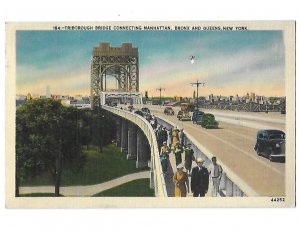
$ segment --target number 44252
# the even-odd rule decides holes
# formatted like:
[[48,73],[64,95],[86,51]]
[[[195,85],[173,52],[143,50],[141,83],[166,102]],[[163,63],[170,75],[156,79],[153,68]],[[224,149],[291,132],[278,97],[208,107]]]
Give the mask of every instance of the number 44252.
[[285,198],[281,198],[275,197],[277,198],[271,198],[271,202],[285,202]]

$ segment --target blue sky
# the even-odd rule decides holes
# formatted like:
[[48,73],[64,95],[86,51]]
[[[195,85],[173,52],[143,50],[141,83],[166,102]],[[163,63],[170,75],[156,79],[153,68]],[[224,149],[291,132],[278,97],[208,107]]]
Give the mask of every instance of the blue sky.
[[[205,87],[200,89],[200,95],[207,95],[212,93],[216,95],[244,95],[248,92],[254,92],[259,95],[274,96],[285,96],[285,80],[284,75],[285,65],[284,44],[282,31],[17,31],[16,37],[17,59],[17,94],[45,94],[47,84],[51,89],[52,94],[84,94],[89,95],[90,81],[90,62],[93,47],[97,46],[101,42],[109,42],[113,46],[120,46],[122,42],[130,42],[139,49],[140,74],[140,89],[143,93],[148,90],[150,96],[159,95],[155,88],[162,87],[166,88],[162,95],[173,96],[191,96],[195,88],[189,84],[197,80],[207,83]],[[195,56],[195,63],[191,64],[190,59],[191,55]]]

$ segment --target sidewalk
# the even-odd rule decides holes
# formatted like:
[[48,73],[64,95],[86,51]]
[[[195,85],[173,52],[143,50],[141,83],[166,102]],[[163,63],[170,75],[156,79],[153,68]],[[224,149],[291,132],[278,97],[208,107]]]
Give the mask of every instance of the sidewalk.
[[[170,153],[169,158],[169,163],[167,173],[165,177],[166,186],[168,195],[168,197],[174,197],[174,189],[175,187],[173,181],[173,176],[176,170],[177,170],[176,166],[175,155],[172,153]],[[209,184],[208,191],[205,197],[211,197],[212,189],[212,184],[211,180],[209,180]],[[189,194],[188,192],[187,197],[194,197],[189,188]],[[184,164],[184,151],[182,154],[182,161]],[[193,160],[192,164],[192,168],[196,166],[196,164]],[[189,179],[189,183],[190,185],[191,178],[190,176]],[[206,168],[205,164],[204,162],[204,165]]]
[[[100,184],[85,186],[76,186],[60,187],[60,194],[67,197],[89,197],[93,195],[106,190],[134,180],[145,178],[149,178],[150,176],[149,171],[145,171],[143,172],[139,172],[123,176]],[[52,193],[56,192],[54,186],[39,186],[35,187],[20,187],[19,192],[20,190],[20,194],[39,193]]]

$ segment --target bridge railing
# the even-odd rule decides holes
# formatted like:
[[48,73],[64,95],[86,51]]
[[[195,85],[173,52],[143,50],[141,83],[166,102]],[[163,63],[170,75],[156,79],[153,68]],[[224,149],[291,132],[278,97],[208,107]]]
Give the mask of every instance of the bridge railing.
[[[223,173],[222,178],[220,184],[220,189],[219,193],[221,196],[232,197],[254,196],[258,196],[258,193],[253,189],[243,180],[237,175],[229,168],[225,164],[220,161],[217,162],[223,167]],[[205,163],[205,166],[210,165],[213,154],[198,141],[188,133],[184,131],[185,137],[185,143],[191,143],[196,155],[204,159]],[[176,125],[168,120],[160,118],[159,116],[156,116],[159,124],[164,126],[169,129],[170,128],[174,128]]]
[[106,106],[102,106],[103,108],[104,109],[135,124],[136,125],[141,129],[147,138],[150,146],[151,154],[150,175],[152,175],[154,182],[155,196],[160,197],[167,197],[167,194],[166,185],[163,173],[159,156],[159,152],[156,139],[156,136],[151,125],[150,124],[146,119],[136,114],[132,113],[128,111],[113,107]]

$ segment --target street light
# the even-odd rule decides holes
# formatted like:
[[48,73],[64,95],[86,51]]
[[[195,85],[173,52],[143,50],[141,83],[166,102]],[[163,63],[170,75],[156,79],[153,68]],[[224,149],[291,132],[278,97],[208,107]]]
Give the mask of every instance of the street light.
[[160,88],[162,87],[158,88],[157,87],[156,91],[160,91],[160,108],[161,106],[161,91],[165,91],[165,88]]
[[198,91],[199,85],[202,85],[204,88],[205,84],[205,83],[198,82],[198,79],[196,83],[190,83],[192,86],[195,85],[197,86],[197,104],[196,108],[198,111]]

